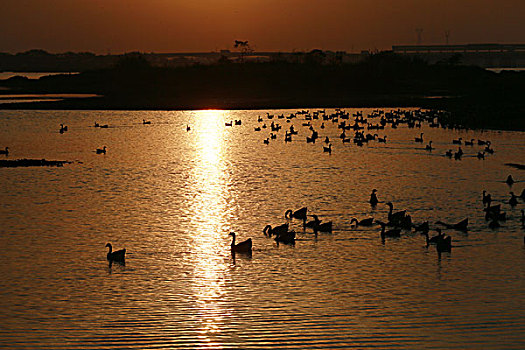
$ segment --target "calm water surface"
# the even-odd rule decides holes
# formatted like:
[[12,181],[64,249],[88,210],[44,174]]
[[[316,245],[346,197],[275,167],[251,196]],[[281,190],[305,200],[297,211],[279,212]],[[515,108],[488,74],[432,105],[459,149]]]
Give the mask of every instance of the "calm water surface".
[[[387,144],[371,143],[363,148],[341,142],[336,124],[312,120],[322,139],[328,135],[333,141],[332,155],[323,152],[322,143],[306,144],[305,137],[310,134],[300,116],[289,124],[283,119],[273,119],[285,127],[269,145],[262,143],[271,130],[254,131],[258,117],[267,111],[121,112],[98,111],[1,111],[0,116],[0,150],[9,145],[9,159],[30,158],[76,161],[61,168],[0,168],[0,349],[45,349],[302,348],[481,348],[486,349],[525,348],[525,250],[520,217],[523,201],[512,209],[507,203],[510,191],[520,194],[525,182],[516,182],[511,188],[503,182],[510,173],[518,180],[525,180],[525,172],[504,166],[506,162],[525,163],[525,134],[517,132],[482,132],[433,129],[386,128],[377,134],[389,136]],[[386,221],[389,200],[397,210],[407,209],[415,222],[471,220],[468,233],[446,230],[453,238],[453,251],[439,256],[419,234],[404,232],[401,238],[380,242],[379,227],[351,229],[350,219],[372,217]],[[316,239],[295,220],[290,224],[300,232],[295,246],[278,245],[261,233],[264,226],[285,223],[284,210],[304,207],[335,225],[333,234],[320,234]],[[457,137],[491,140],[496,153],[481,161],[475,157],[480,146],[461,146],[466,153],[460,162],[442,156]],[[482,213],[481,192],[486,189],[509,216],[500,229],[490,230]],[[239,239],[253,238],[253,257],[231,256],[229,231],[236,231]],[[127,264],[107,266],[105,243],[127,250]],[[421,132],[436,148],[431,154],[412,141]],[[285,144],[283,130],[293,124],[299,133],[291,143]],[[373,211],[368,202],[371,189],[376,188],[381,202]],[[224,123],[241,118],[242,126],[226,127]],[[58,134],[60,122],[69,126],[69,132]],[[107,155],[97,155],[94,151],[107,145]],[[110,125],[107,129],[93,128],[95,122]],[[268,112],[289,115],[293,110]],[[142,119],[151,120],[152,125],[142,125]]]

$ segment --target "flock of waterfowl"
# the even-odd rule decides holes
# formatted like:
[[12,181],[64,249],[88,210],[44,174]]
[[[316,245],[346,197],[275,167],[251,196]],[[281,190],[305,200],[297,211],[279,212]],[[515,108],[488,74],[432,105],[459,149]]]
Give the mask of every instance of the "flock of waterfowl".
[[[394,130],[400,125],[405,125],[410,129],[421,128],[423,122],[432,128],[449,128],[454,126],[446,123],[449,114],[441,111],[407,110],[395,110],[388,112],[375,110],[365,118],[361,111],[353,114],[337,108],[334,113],[328,113],[324,110],[310,111],[298,111],[287,116],[267,113],[265,118],[260,115],[257,119],[258,125],[254,128],[254,132],[261,132],[266,129],[270,131],[269,136],[263,139],[263,143],[267,145],[277,138],[280,130],[284,129],[284,142],[289,143],[300,137],[293,124],[286,128],[272,119],[281,120],[289,124],[294,118],[301,118],[303,127],[307,129],[306,143],[314,144],[321,139],[324,153],[330,154],[334,151],[333,142],[328,136],[321,137],[318,130],[323,130],[327,123],[334,123],[341,132],[339,136],[343,145],[352,143],[359,147],[372,142],[387,143],[387,135],[380,137],[375,131],[383,130],[388,126]],[[392,202],[386,202],[389,209],[387,220],[377,220],[371,217],[360,220],[353,218],[350,223],[351,227],[380,225],[380,236],[383,242],[388,238],[400,237],[402,233],[411,231],[418,232],[425,237],[427,245],[435,244],[438,252],[450,252],[452,245],[452,237],[444,233],[441,228],[463,231],[468,231],[468,218],[461,219],[456,223],[435,222],[441,226],[434,229],[438,234],[430,238],[429,233],[431,229],[428,221],[415,225],[406,210],[394,212]],[[302,233],[312,232],[317,238],[318,233],[332,233],[333,221],[323,222],[316,213],[308,215],[307,206],[296,210],[287,210],[284,215],[286,222],[276,226],[266,225],[263,230],[264,235],[274,239],[277,243],[294,244],[298,233],[290,228],[290,222],[294,219],[302,221]],[[495,154],[489,140],[472,139],[466,140],[460,137],[452,140],[451,144],[458,146],[457,150],[448,149],[443,155],[460,161],[464,153],[461,146],[472,147],[481,146],[476,155],[477,159],[484,159],[487,154]],[[483,210],[489,227],[493,229],[500,227],[500,223],[508,219],[501,208],[501,204],[493,204],[490,194],[483,191]],[[251,238],[237,243],[235,233],[231,232],[231,252],[236,253],[251,253],[253,245]],[[113,252],[111,244],[107,243],[109,250],[106,258],[110,261],[125,262],[125,249]],[[427,143],[424,149],[431,152],[435,150],[431,140],[425,141],[425,133],[421,132],[412,140],[416,144]],[[511,197],[507,203],[514,208],[520,201],[525,201],[525,188],[519,197],[510,191]],[[373,208],[380,203],[377,196],[377,190],[373,188],[369,202]],[[243,125],[241,120],[225,122],[225,127]],[[107,146],[95,150],[95,154],[106,154]],[[60,123],[59,133],[68,132],[68,127]],[[108,125],[95,122],[94,128],[108,128]],[[505,182],[510,186],[515,182],[510,174]],[[521,223],[525,228],[525,214],[521,209]],[[0,154],[9,155],[9,146],[4,150],[0,150]],[[142,119],[142,125],[148,125],[152,122]],[[318,129],[314,125],[313,120],[319,120]],[[191,125],[186,125],[186,131],[192,131]],[[378,119],[378,123],[373,123],[373,119]]]
[[[405,111],[399,110],[388,112],[376,110],[365,119],[360,111],[351,115],[343,110],[336,108],[335,113],[329,114],[322,110],[312,112],[306,111],[299,111],[288,116],[282,114],[278,115],[266,114],[267,125],[264,117],[259,116],[257,120],[259,125],[253,128],[256,133],[268,128],[271,134],[262,140],[264,144],[269,145],[272,140],[277,139],[278,132],[284,127],[271,119],[281,119],[289,123],[292,119],[304,116],[302,126],[306,127],[311,135],[306,135],[306,143],[315,144],[316,140],[320,139],[319,133],[311,122],[317,119],[322,120],[320,129],[326,128],[325,122],[334,122],[341,131],[340,137],[342,144],[351,142],[360,147],[372,141],[387,143],[387,136],[380,137],[377,133],[366,132],[363,130],[384,130],[387,125],[395,129],[401,124],[406,124],[408,128],[421,128],[422,123],[426,122],[430,128],[451,128],[456,126],[447,123],[448,117],[447,112],[418,110],[414,111]],[[380,235],[381,239],[400,237],[403,231],[411,231],[418,232],[425,237],[427,246],[434,243],[438,253],[450,252],[452,247],[452,237],[444,233],[441,227],[451,230],[466,232],[468,228],[468,218],[459,219],[457,223],[436,222],[440,227],[435,228],[437,235],[430,237],[429,233],[431,229],[428,221],[418,224],[414,224],[410,216],[404,211],[393,212],[393,204],[388,201],[389,213],[386,222],[369,218],[359,220],[354,217],[350,223],[351,227],[381,225]],[[464,154],[461,145],[472,147],[476,145],[482,147],[475,156],[479,159],[485,159],[485,154],[495,154],[490,140],[473,139],[465,140],[461,137],[453,139],[451,143],[458,146],[457,152],[449,148],[443,155],[460,161]],[[303,233],[307,229],[312,229],[316,236],[318,232],[332,232],[332,222],[322,223],[316,215],[308,215],[312,217],[313,221],[307,222],[307,208],[305,207],[295,211],[289,210],[284,215],[288,220],[299,219],[303,221]],[[292,244],[295,242],[296,232],[289,229],[289,222],[273,227],[267,225],[263,231],[266,236],[274,238],[276,242]],[[486,216],[490,228],[499,228],[499,222],[506,219],[504,213],[500,211],[501,205],[491,206],[487,203]],[[298,137],[298,131],[292,125],[284,131],[284,143],[292,142],[294,137]],[[333,150],[330,138],[326,135],[323,142],[323,152],[331,154]],[[374,208],[379,202],[377,195],[377,190],[373,189],[370,198],[370,203]],[[424,132],[413,138],[416,145],[425,143]],[[514,206],[518,204],[518,197],[511,192],[511,197],[507,204]],[[424,149],[429,152],[436,150],[429,139]],[[510,174],[505,182],[510,186],[515,182]],[[251,251],[251,238],[248,250],[246,241],[239,243],[244,246],[245,251]],[[521,223],[525,229],[525,215],[522,209]],[[232,252],[238,252],[234,239],[231,246]],[[375,124],[368,121],[375,118],[380,118],[379,122]],[[520,196],[521,200],[525,201],[525,188]],[[347,136],[347,131],[354,131],[353,137]],[[353,117],[353,122],[348,121]]]

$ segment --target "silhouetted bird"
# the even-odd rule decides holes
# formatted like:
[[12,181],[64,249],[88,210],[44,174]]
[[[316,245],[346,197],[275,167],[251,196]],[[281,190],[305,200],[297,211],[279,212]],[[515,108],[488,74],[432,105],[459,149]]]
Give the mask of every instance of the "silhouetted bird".
[[235,242],[236,240],[236,236],[235,232],[232,232],[228,235],[232,236],[231,251],[237,253],[251,253],[252,249],[252,242],[251,238],[248,239],[242,242],[236,244]]
[[110,261],[124,262],[125,261],[125,257],[126,249],[119,250],[114,252],[112,250],[112,246],[109,242],[108,244],[107,242],[106,247],[110,248],[107,254],[107,260]]
[[375,189],[373,189],[371,194],[370,199],[369,201],[372,206],[376,206],[378,202],[379,202],[377,197],[376,194],[377,190]]

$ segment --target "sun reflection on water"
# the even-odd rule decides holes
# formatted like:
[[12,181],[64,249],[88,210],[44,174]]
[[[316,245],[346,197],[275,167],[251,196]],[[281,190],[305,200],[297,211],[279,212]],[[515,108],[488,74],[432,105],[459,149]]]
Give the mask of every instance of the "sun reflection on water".
[[228,196],[228,175],[225,170],[224,153],[224,125],[225,111],[208,110],[195,112],[191,119],[194,124],[195,139],[195,153],[192,172],[192,190],[195,196],[191,199],[192,217],[190,227],[193,232],[192,257],[194,261],[193,280],[194,297],[200,316],[201,331],[203,340],[210,341],[209,336],[218,331],[224,316],[227,312],[222,305],[226,272],[228,267],[225,257],[225,238],[229,229],[227,200]]

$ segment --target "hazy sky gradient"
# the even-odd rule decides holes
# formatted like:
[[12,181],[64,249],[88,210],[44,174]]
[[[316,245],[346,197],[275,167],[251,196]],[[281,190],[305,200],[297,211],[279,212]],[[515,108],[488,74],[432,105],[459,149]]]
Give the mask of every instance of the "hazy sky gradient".
[[391,45],[415,44],[417,39],[416,28],[423,28],[422,44],[445,44],[445,30],[450,30],[450,44],[477,43],[525,43],[525,0],[267,0],[15,0],[0,0],[0,51],[13,53],[38,48],[52,52],[79,51],[90,51],[98,53],[119,53],[132,51],[159,52],[213,51],[219,49],[231,49],[234,39],[247,40],[259,51],[283,51],[320,49],[355,51],[366,49],[389,49]]

